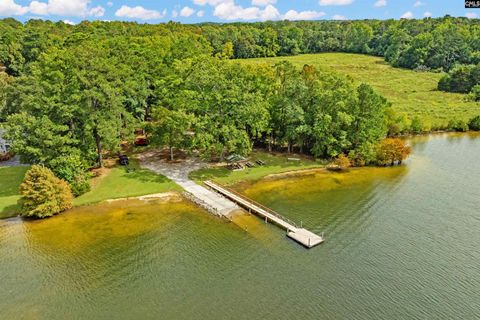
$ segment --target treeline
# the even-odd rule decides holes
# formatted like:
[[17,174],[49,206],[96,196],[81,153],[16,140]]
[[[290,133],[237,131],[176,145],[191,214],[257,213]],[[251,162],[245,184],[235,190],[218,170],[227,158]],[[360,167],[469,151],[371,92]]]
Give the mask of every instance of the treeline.
[[[36,61],[40,54],[52,46],[67,46],[81,40],[115,37],[125,37],[130,38],[164,36],[170,37],[180,34],[196,35],[203,44],[210,47],[212,55],[224,58],[247,58],[295,55],[302,53],[341,52],[360,53],[384,57],[387,62],[394,66],[418,70],[449,71],[457,65],[476,65],[480,63],[480,20],[446,16],[442,18],[417,20],[412,19],[392,20],[336,21],[286,21],[250,23],[184,25],[172,22],[165,24],[147,25],[125,22],[91,22],[85,21],[75,26],[71,26],[60,22],[54,23],[47,21],[31,20],[24,25],[13,19],[0,20],[0,61],[6,68],[7,73],[17,76],[25,72],[31,62]],[[440,89],[451,91],[447,86]]]
[[456,64],[478,64],[480,60],[480,19],[446,17],[442,18],[417,20],[412,19],[390,20],[336,21],[286,21],[251,23],[211,24],[185,25],[173,22],[157,25],[143,25],[125,22],[91,22],[85,21],[74,27],[61,22],[55,23],[46,21],[32,20],[24,25],[12,19],[0,20],[0,58],[11,74],[22,72],[25,65],[37,58],[39,53],[52,45],[62,45],[90,37],[101,38],[121,36],[135,37],[161,36],[184,33],[201,35],[210,45],[214,55],[228,54],[227,58],[246,58],[294,55],[302,53],[339,52],[346,52],[370,54],[383,57],[394,66],[423,70],[427,69],[448,71]]

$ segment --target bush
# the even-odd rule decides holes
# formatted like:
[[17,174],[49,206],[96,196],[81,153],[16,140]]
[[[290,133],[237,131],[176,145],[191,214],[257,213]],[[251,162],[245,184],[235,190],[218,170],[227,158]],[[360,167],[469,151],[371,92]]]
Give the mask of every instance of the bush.
[[389,138],[384,140],[377,146],[376,161],[377,165],[382,165],[384,166],[389,165],[393,165],[397,163],[401,164],[403,160],[407,159],[411,152],[411,148],[402,140],[397,138]]
[[469,99],[473,101],[480,101],[480,84],[474,86],[471,91],[469,95]]
[[438,89],[442,91],[462,93],[466,93],[470,92],[475,85],[479,83],[480,65],[458,65],[451,70],[445,76],[441,78],[438,84]]
[[49,217],[71,208],[73,197],[70,187],[65,181],[56,177],[51,170],[43,166],[34,165],[26,174],[20,188],[21,200],[20,198],[21,212],[22,216],[28,217],[41,218]]
[[73,193],[77,197],[89,191],[90,191],[90,186],[88,176],[85,171],[86,171],[87,166],[84,161],[81,160],[81,156],[78,154],[72,154],[68,156],[59,157],[49,162],[48,165],[50,167],[57,177],[61,178],[69,183]]
[[470,120],[468,125],[470,129],[476,131],[480,131],[480,116],[476,116]]
[[351,166],[351,164],[350,160],[346,155],[342,154],[336,158],[334,162],[334,163],[339,169],[343,170]]
[[424,126],[422,120],[417,116],[416,116],[412,119],[410,127],[412,132],[417,134],[420,133],[424,132]]
[[450,120],[448,124],[447,129],[453,131],[464,132],[468,131],[469,127],[467,123],[465,121],[461,120],[457,120],[453,119],[455,120]]

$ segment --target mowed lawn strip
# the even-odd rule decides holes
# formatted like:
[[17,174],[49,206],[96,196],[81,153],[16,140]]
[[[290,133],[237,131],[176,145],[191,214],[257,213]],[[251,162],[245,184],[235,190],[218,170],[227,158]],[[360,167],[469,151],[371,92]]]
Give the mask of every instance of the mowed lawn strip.
[[[224,167],[219,167],[207,168],[195,171],[190,174],[191,179],[200,183],[206,180],[211,180],[219,183],[223,185],[232,185],[239,182],[258,180],[268,175],[273,174],[306,169],[319,168],[323,167],[327,163],[320,161],[315,161],[304,156],[291,154],[272,154],[255,150],[249,158],[253,164],[256,160],[261,160],[265,162],[265,165],[261,166],[255,164],[255,167],[251,168],[246,167],[242,170],[234,171],[228,169]],[[289,158],[299,159],[298,161],[290,159]]]
[[19,212],[19,207],[17,202],[20,198],[19,187],[22,182],[26,172],[30,168],[25,166],[16,166],[14,167],[0,167],[0,219],[16,216]]
[[75,206],[94,204],[106,200],[140,196],[145,195],[173,191],[181,191],[181,188],[166,177],[159,175],[147,169],[140,168],[137,162],[131,158],[129,166],[135,170],[127,172],[126,168],[121,166],[113,167],[106,176],[95,178],[99,180],[93,182],[93,186],[91,191],[73,200]]
[[411,118],[417,116],[434,127],[445,127],[451,119],[468,120],[480,114],[480,103],[466,100],[466,95],[437,91],[437,84],[443,73],[422,72],[392,67],[385,62],[383,58],[357,54],[335,53],[324,53],[322,54],[310,54],[286,57],[262,58],[242,60],[235,60],[241,63],[263,63],[274,64],[281,61],[286,60],[300,68],[306,64],[348,75],[355,81],[369,84],[379,93],[389,100],[397,111],[405,113]]

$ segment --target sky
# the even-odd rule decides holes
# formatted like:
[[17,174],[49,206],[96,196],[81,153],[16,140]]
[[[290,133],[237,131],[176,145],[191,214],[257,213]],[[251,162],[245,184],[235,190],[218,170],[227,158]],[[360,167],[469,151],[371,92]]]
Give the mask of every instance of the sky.
[[439,17],[446,15],[474,18],[480,18],[480,9],[464,9],[464,0],[33,0],[0,0],[0,17],[13,17],[21,21],[38,18],[75,24],[83,20],[109,20],[136,21],[142,23],[159,23],[171,21],[176,21],[184,23],[251,21],[281,20],[286,19],[291,20],[360,19],[373,18],[377,19]]

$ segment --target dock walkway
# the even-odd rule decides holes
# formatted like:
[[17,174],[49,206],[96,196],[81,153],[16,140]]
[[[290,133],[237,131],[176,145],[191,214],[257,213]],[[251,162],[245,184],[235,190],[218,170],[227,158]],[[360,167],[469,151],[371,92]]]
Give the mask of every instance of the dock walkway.
[[218,185],[210,181],[205,181],[204,184],[213,190],[250,212],[254,213],[264,218],[266,222],[271,222],[283,228],[287,231],[287,236],[308,248],[311,248],[324,242],[324,238],[315,234],[308,230],[298,226],[293,222],[270,209],[234,191]]

